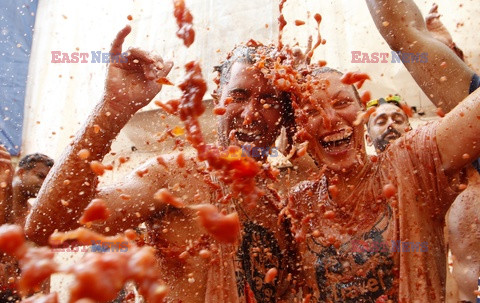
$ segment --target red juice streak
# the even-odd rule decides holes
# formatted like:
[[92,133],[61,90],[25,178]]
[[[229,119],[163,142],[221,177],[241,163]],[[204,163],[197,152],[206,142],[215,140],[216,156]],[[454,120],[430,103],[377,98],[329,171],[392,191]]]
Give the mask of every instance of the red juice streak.
[[348,72],[342,76],[341,81],[343,83],[349,85],[357,84],[357,88],[361,88],[366,80],[370,80],[370,79],[369,75],[364,73]]
[[295,24],[296,26],[300,26],[305,24],[305,21],[301,20],[295,20]]
[[186,78],[179,86],[183,93],[179,101],[178,113],[180,118],[184,123],[188,140],[197,151],[199,160],[206,161],[211,169],[218,171],[222,174],[221,179],[226,185],[230,185],[232,190],[232,196],[237,197],[241,194],[247,204],[253,204],[263,193],[256,186],[255,177],[262,172],[259,165],[254,159],[247,157],[230,157],[218,147],[210,146],[207,148],[200,128],[200,124],[197,118],[204,112],[205,108],[202,101],[207,88],[205,81],[202,76],[200,66],[195,62],[190,62],[185,67],[187,72]]
[[197,150],[202,149],[206,145],[202,134],[198,118],[205,110],[203,103],[203,97],[207,89],[206,83],[202,76],[201,69],[198,63],[192,61],[185,65],[186,71],[186,78],[179,86],[183,93],[179,103],[178,109],[179,117],[185,124],[187,134],[187,138]]
[[282,39],[283,33],[283,29],[286,25],[287,23],[283,15],[283,8],[286,1],[287,0],[281,0],[279,5],[279,9],[280,15],[278,18],[279,26],[278,45],[278,49],[282,49],[283,47]]
[[367,102],[371,100],[371,95],[370,91],[366,91],[362,94],[361,99],[361,101],[364,106],[366,106]]
[[189,10],[185,6],[184,0],[174,0],[174,15],[179,29],[176,33],[177,36],[184,41],[185,46],[188,47],[194,42],[195,34],[192,23],[193,21],[193,17]]
[[308,52],[307,56],[307,60],[310,61],[316,48],[322,43],[322,39],[320,31],[320,24],[322,20],[322,18],[320,14],[316,13],[314,16],[315,21],[316,19],[317,25],[317,40],[315,44],[312,49]]

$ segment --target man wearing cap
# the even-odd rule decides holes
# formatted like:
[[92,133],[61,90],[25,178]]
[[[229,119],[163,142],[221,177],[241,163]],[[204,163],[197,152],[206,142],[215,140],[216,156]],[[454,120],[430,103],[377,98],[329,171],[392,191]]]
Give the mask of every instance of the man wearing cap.
[[400,104],[401,98],[397,95],[372,100],[367,103],[367,110],[372,107],[376,107],[375,112],[371,114],[367,123],[367,130],[366,139],[368,144],[374,146],[377,152],[383,152],[391,141],[395,140],[411,129],[407,115]]

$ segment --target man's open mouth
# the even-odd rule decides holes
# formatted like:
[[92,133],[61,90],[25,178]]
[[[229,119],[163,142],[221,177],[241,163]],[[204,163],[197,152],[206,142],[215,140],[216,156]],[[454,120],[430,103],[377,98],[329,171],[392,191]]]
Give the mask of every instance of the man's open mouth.
[[351,138],[352,140],[353,130],[350,128],[346,128],[326,135],[320,138],[320,142],[322,146],[327,152],[331,153],[335,153],[340,152],[346,149],[350,146]]
[[394,132],[390,132],[383,138],[386,140],[390,141],[395,140],[400,137],[400,135]]

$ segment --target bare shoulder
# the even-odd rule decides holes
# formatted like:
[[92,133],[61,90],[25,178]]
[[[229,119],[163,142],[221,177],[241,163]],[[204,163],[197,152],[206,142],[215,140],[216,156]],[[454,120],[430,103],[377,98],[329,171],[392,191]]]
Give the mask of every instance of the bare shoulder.
[[149,187],[154,187],[154,191],[164,188],[168,189],[173,195],[185,200],[184,202],[189,203],[195,198],[202,197],[204,200],[211,190],[210,179],[211,181],[210,173],[207,169],[204,163],[199,163],[196,157],[182,154],[183,153],[170,153],[152,157],[130,173],[127,177],[129,181]]

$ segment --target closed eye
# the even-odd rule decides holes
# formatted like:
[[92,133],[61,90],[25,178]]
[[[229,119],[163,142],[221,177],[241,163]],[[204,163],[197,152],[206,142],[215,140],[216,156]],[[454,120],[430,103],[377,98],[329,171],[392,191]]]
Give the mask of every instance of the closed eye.
[[396,122],[394,123],[400,124],[404,123],[406,119],[403,115],[399,113],[396,113],[392,115],[392,119]]
[[388,119],[384,116],[382,116],[378,117],[375,121],[375,125],[376,124],[381,126],[386,124],[387,120]]

